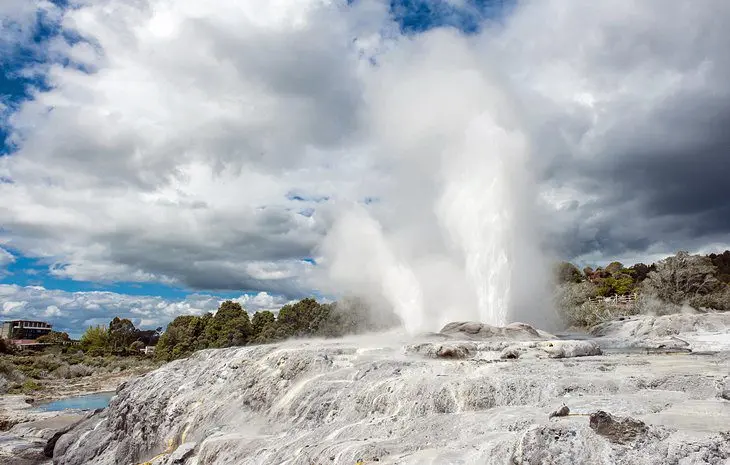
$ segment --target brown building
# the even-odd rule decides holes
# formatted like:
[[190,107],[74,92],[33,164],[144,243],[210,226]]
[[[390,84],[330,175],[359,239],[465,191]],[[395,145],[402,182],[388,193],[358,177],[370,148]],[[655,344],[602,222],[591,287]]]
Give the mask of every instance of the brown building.
[[52,330],[52,325],[48,323],[39,321],[18,320],[4,322],[0,331],[0,336],[6,339],[15,340],[34,340],[43,335],[49,334]]

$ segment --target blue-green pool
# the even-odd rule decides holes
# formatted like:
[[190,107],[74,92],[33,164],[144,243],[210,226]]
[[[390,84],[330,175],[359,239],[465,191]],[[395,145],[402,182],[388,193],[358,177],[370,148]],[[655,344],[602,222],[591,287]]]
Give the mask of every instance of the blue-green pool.
[[107,407],[111,399],[115,394],[115,392],[103,392],[88,395],[78,396],[61,399],[54,401],[36,405],[36,409],[43,411],[58,411],[74,409],[89,410],[98,409]]

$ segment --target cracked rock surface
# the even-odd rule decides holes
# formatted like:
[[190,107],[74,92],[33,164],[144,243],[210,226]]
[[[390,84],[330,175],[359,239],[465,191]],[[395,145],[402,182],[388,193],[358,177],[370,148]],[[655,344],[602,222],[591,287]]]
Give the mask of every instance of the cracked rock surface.
[[[200,351],[186,360],[175,361],[122,386],[106,410],[89,418],[57,440],[53,461],[58,465],[167,464],[353,464],[357,463],[410,464],[716,464],[730,464],[730,403],[720,395],[728,388],[730,333],[702,320],[709,315],[694,315],[696,324],[684,324],[672,335],[683,340],[701,340],[711,332],[716,351],[651,353],[634,349],[662,334],[634,330],[658,325],[627,319],[607,329],[611,345],[598,336],[584,340],[564,340],[521,324],[501,329],[475,323],[460,323],[444,328],[446,337],[413,338],[394,333],[329,340],[307,340],[260,346]],[[564,416],[548,416],[565,405],[570,407]],[[623,337],[625,350],[614,342]]]

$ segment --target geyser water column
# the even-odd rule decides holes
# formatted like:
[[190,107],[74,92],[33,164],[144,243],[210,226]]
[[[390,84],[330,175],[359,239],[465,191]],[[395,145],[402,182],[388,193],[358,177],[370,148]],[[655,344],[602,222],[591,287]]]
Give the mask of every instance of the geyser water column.
[[463,144],[444,152],[442,160],[442,194],[436,206],[436,212],[441,226],[450,240],[452,250],[461,255],[466,277],[476,295],[480,321],[502,326],[509,322],[513,287],[513,268],[517,259],[515,252],[516,247],[529,245],[519,243],[530,232],[518,230],[518,217],[523,211],[521,204],[523,197],[516,191],[521,187],[530,188],[525,164],[527,151],[525,140],[521,133],[507,130],[497,124],[489,113],[484,113],[476,118],[465,128]]
[[378,197],[378,203],[351,207],[359,200],[348,198],[337,206],[336,219],[321,248],[323,268],[327,268],[328,291],[340,295],[349,293],[384,300],[398,314],[409,332],[437,331],[448,321],[475,320],[500,326],[516,320],[544,327],[550,302],[545,293],[544,254],[540,248],[540,229],[535,210],[537,195],[529,138],[521,123],[519,104],[513,101],[507,85],[490,71],[490,63],[469,38],[449,30],[437,30],[410,40],[398,41],[388,52],[378,57],[378,66],[368,66],[363,77],[366,111],[363,133],[367,135],[362,153],[366,153],[374,172],[359,172],[357,181],[369,196]]

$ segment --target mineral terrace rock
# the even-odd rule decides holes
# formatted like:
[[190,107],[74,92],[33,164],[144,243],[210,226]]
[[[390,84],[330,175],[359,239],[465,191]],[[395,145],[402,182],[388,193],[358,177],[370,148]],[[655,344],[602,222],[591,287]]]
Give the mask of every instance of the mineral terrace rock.
[[[730,418],[730,403],[716,397],[726,383],[729,346],[711,354],[648,354],[644,351],[612,352],[586,357],[569,356],[593,353],[602,341],[563,341],[547,336],[523,340],[507,339],[500,330],[496,339],[471,336],[492,331],[468,325],[445,340],[428,342],[402,334],[373,335],[335,340],[301,340],[269,345],[199,351],[186,360],[175,361],[126,384],[103,412],[85,421],[58,439],[54,452],[55,465],[109,465],[142,463],[156,458],[162,464],[181,454],[184,465],[263,464],[352,464],[376,456],[381,464],[398,465],[466,463],[497,464],[605,465],[656,464],[724,464],[730,462],[730,442],[726,433]],[[614,412],[622,417],[595,413],[590,423],[584,416],[570,415],[553,422],[544,413],[567,401],[574,412]],[[506,363],[494,363],[510,345],[520,349],[520,358]],[[685,340],[704,337],[703,333],[680,333],[675,336]],[[463,349],[470,351],[467,358],[451,358]],[[565,358],[552,358],[550,352],[563,354]],[[640,448],[621,443],[634,440]]]
[[504,349],[500,354],[500,359],[518,359],[520,355],[520,350],[516,347],[512,346]]
[[502,338],[516,340],[530,340],[543,339],[544,337],[540,332],[531,326],[523,323],[513,323],[504,327],[499,327],[477,322],[454,322],[448,324],[441,329],[440,333],[442,334],[469,340],[475,340],[495,338]]
[[560,417],[565,417],[569,415],[570,411],[569,407],[567,405],[563,405],[562,407],[550,413],[549,418]]
[[465,342],[467,343],[425,343],[414,345],[406,346],[405,349],[406,352],[422,354],[428,357],[450,359],[462,359],[467,358],[476,352],[476,346],[472,343]]
[[547,341],[545,342],[538,343],[538,347],[548,354],[552,358],[568,358],[586,356],[593,356],[602,354],[600,347],[593,341]]

